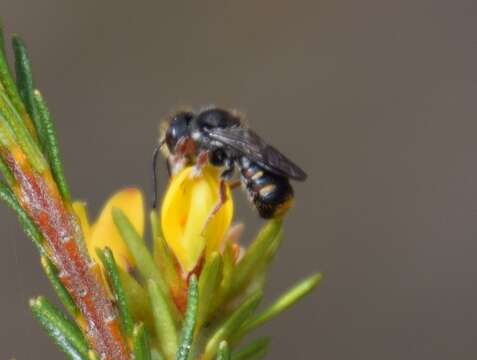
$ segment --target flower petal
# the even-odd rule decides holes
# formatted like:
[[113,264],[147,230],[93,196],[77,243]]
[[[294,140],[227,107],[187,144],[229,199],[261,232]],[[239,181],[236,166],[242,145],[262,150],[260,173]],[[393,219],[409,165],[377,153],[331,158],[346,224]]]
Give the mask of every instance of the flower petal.
[[99,264],[100,262],[96,254],[95,248],[100,248],[109,247],[112,251],[118,264],[122,269],[127,270],[136,265],[126,245],[122,239],[114,223],[112,216],[112,208],[120,208],[128,218],[138,233],[143,237],[144,229],[144,203],[142,194],[138,189],[132,188],[128,188],[117,193],[110,198],[102,210],[97,222],[92,226],[90,239],[87,243],[89,253]]
[[167,243],[174,253],[185,272],[190,272],[195,266],[205,250],[206,256],[219,248],[223,238],[231,222],[233,214],[233,204],[230,191],[227,187],[227,201],[213,218],[207,224],[207,219],[218,202],[220,193],[218,172],[210,167],[205,167],[200,176],[192,176],[193,168],[189,166],[172,179],[163,201],[161,216],[162,229]]

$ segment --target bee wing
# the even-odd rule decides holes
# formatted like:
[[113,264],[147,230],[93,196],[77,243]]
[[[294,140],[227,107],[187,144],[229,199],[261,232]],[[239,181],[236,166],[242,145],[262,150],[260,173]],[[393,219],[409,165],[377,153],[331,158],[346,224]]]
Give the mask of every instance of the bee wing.
[[303,181],[307,178],[307,174],[297,165],[290,160],[284,155],[271,145],[266,144],[264,140],[257,134],[248,128],[234,127],[229,128],[215,128],[207,130],[208,136],[212,139],[230,147],[236,151],[246,156],[251,160],[259,164],[269,171],[278,175],[284,176],[299,181]]

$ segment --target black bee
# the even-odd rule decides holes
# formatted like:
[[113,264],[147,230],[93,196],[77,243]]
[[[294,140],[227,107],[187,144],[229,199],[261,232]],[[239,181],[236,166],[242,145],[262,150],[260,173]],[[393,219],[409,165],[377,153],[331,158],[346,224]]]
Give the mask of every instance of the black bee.
[[[223,168],[221,175],[221,188],[220,201],[210,216],[217,212],[226,200],[225,183],[231,180],[236,167],[240,172],[241,182],[262,218],[270,218],[283,216],[291,205],[293,198],[293,190],[288,179],[303,181],[307,178],[306,173],[276,149],[264,142],[260,136],[244,125],[238,113],[218,108],[210,108],[197,113],[186,111],[175,112],[166,123],[165,130],[161,140],[154,153],[153,160],[154,179],[155,179],[158,150],[165,144],[167,148],[167,160],[169,173],[175,173],[177,169],[189,164],[194,164],[197,171],[206,163]],[[153,208],[156,202],[155,194]]]

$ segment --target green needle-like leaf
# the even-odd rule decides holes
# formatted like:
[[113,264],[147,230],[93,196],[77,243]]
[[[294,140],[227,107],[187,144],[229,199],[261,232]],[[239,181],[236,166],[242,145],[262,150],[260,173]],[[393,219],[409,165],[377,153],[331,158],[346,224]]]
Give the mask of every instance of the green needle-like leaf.
[[116,297],[122,327],[124,332],[128,337],[132,337],[134,323],[130,313],[126,295],[121,282],[117,266],[113,254],[109,248],[106,248],[102,250],[96,249],[97,254],[103,264],[112,290]]
[[293,287],[280,297],[269,307],[257,316],[245,323],[234,337],[234,341],[238,341],[245,335],[259,326],[272,319],[290,307],[309,293],[318,285],[322,278],[322,274],[318,273],[311,276],[305,279]]
[[251,295],[238,307],[224,323],[224,324],[217,329],[207,342],[204,355],[203,360],[209,360],[213,358],[217,351],[219,345],[221,341],[226,340],[236,332],[245,321],[247,321],[260,302],[262,295],[262,291],[257,291]]
[[[122,211],[121,209],[113,208],[112,213],[113,219],[118,230],[135,260],[139,271],[145,280],[152,279],[159,287],[163,294],[169,295],[169,290],[158,268],[155,264],[149,251],[146,246],[144,241],[135,229],[129,220]],[[166,300],[169,310],[173,315],[176,320],[179,316],[177,309],[169,296],[167,296]]]
[[161,231],[157,213],[156,211],[151,211],[150,218],[152,230],[153,238],[153,254],[154,260],[160,270],[163,277],[168,284],[176,286],[183,282],[177,270],[177,268],[173,258],[171,252],[164,239]]
[[5,48],[3,28],[2,24],[0,22],[0,81],[18,113],[22,113],[26,111],[24,105],[20,96],[18,92],[14,81],[9,68],[6,55]]
[[168,305],[164,294],[155,281],[150,279],[148,282],[148,286],[149,296],[153,312],[155,322],[156,332],[162,352],[168,360],[174,359],[178,344],[177,334],[173,317],[168,308]]
[[35,126],[37,134],[40,140],[40,142],[44,147],[44,136],[45,130],[40,118],[39,118],[33,94],[34,87],[30,60],[25,46],[22,40],[17,36],[13,36],[12,42],[15,58],[16,82],[18,91],[27,111]]
[[216,358],[216,360],[229,360],[231,359],[231,355],[229,347],[227,342],[226,341],[222,341],[219,345],[218,354]]
[[16,137],[6,118],[4,116],[2,112],[0,112],[0,146],[1,146],[6,149],[11,149],[13,145],[17,145]]
[[232,244],[229,240],[225,246],[222,258],[222,264],[223,262],[222,271],[222,277],[219,288],[214,298],[210,312],[211,314],[215,313],[220,306],[222,306],[228,295],[230,291],[232,284],[232,280],[233,272],[235,268],[234,260],[234,256],[232,246]]
[[16,182],[14,177],[4,160],[0,158],[0,173],[2,174],[5,181],[9,188],[12,189],[15,183]]
[[145,279],[153,279],[160,288],[163,293],[167,294],[168,290],[166,285],[148,250],[142,237],[138,234],[129,220],[122,211],[120,208],[113,208],[112,213],[115,224],[122,237],[135,260],[139,271]]
[[151,360],[164,360],[163,356],[161,355],[157,349],[153,348],[151,350]]
[[17,201],[15,196],[13,193],[4,182],[0,181],[0,198],[5,201],[8,206],[16,213],[19,219],[21,225],[24,231],[27,235],[30,238],[41,254],[44,254],[45,252],[42,245],[43,241],[43,238],[36,226],[30,218],[22,208]]
[[282,228],[282,221],[275,219],[269,221],[262,229],[254,242],[250,245],[241,261],[237,265],[232,282],[233,289],[232,293],[236,293],[243,290],[244,286],[248,284],[250,279],[256,271],[262,270],[261,264],[266,258],[266,253],[277,236],[279,236]]
[[145,288],[133,277],[130,274],[118,267],[121,283],[125,292],[128,305],[129,305],[129,310],[134,320],[143,322],[149,334],[153,335],[155,331],[153,317],[147,292]]
[[269,265],[273,260],[281,245],[283,237],[283,230],[281,229],[277,235],[275,237],[273,241],[270,245],[266,253],[264,261],[264,265],[265,267]]
[[149,342],[146,330],[142,323],[134,326],[133,333],[133,348],[134,360],[151,360],[151,351],[149,346]]
[[41,173],[46,169],[47,164],[43,155],[37,143],[29,130],[20,114],[14,106],[5,92],[0,91],[0,105],[1,125],[10,127],[15,135],[16,142],[21,148],[26,155],[33,168],[38,172]]
[[[152,279],[159,287],[162,294],[169,295],[169,289],[153,259],[143,239],[137,232],[129,220],[122,211],[121,209],[113,208],[112,213],[114,222],[121,236],[135,260],[140,273],[145,280]],[[174,319],[179,319],[180,315],[170,296],[167,296],[165,298],[169,312],[173,315]]]
[[64,315],[45,299],[42,297],[30,300],[30,306],[34,315],[45,329],[50,337],[52,337],[55,343],[67,354],[70,359],[80,360],[88,359],[88,346],[80,330],[77,325],[70,322]]
[[216,296],[222,277],[222,258],[219,253],[215,252],[209,256],[201,273],[199,280],[199,303],[197,324],[199,328],[208,320],[211,308]]
[[269,267],[273,260],[279,248],[282,241],[284,231],[280,230],[273,239],[267,249],[263,257],[256,262],[254,269],[247,283],[247,291],[252,291],[258,288],[263,288],[265,283]]
[[41,256],[41,263],[46,275],[59,299],[65,308],[72,317],[75,318],[79,315],[79,311],[70,295],[59,279],[58,277],[58,273],[55,267],[51,262],[46,256]]
[[42,129],[41,138],[43,142],[45,150],[47,154],[53,176],[57,184],[63,199],[69,201],[71,197],[68,185],[65,178],[64,171],[60,155],[59,145],[55,127],[46,103],[38,90],[33,91],[33,99],[37,113],[38,121],[41,125]]
[[263,337],[265,338],[260,338],[253,341],[241,349],[237,351],[232,353],[231,360],[256,360],[264,358],[267,352],[270,341],[269,337]]
[[180,344],[176,356],[176,360],[187,360],[192,346],[198,311],[198,303],[199,299],[198,286],[197,280],[194,274],[189,280],[189,284],[187,306],[181,337]]

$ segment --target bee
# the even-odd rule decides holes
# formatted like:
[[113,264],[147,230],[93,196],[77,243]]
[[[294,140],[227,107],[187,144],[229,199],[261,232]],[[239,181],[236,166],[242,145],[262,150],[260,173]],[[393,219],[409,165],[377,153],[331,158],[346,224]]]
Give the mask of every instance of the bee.
[[304,181],[307,177],[306,173],[297,165],[272,146],[268,144],[257,134],[245,125],[241,115],[234,111],[213,107],[195,113],[191,111],[178,111],[172,114],[165,123],[161,139],[153,154],[154,190],[153,209],[156,203],[156,177],[157,159],[160,148],[164,147],[169,174],[174,173],[186,165],[195,165],[195,173],[200,173],[200,169],[207,163],[222,169],[220,175],[220,199],[211,214],[212,217],[226,201],[226,183],[231,184],[236,168],[240,174],[240,181],[248,196],[262,218],[268,219],[283,216],[292,205],[294,192],[289,180]]

